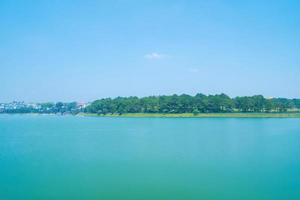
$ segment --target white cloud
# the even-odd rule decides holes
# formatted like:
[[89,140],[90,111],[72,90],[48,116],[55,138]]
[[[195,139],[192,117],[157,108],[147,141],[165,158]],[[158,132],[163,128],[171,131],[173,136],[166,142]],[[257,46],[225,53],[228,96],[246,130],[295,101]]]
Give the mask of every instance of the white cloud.
[[158,60],[163,59],[169,56],[167,56],[167,55],[154,52],[152,53],[147,54],[143,57],[150,60]]

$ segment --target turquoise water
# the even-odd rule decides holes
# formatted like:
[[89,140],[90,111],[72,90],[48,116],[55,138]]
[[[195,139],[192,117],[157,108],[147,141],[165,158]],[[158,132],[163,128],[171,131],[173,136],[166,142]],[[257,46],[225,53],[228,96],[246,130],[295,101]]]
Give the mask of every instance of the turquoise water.
[[58,116],[18,115],[0,115],[0,200],[83,199],[152,200],[191,200],[196,199],[229,200],[266,199],[271,200],[300,199],[300,119],[183,119],[149,118],[105,118]]

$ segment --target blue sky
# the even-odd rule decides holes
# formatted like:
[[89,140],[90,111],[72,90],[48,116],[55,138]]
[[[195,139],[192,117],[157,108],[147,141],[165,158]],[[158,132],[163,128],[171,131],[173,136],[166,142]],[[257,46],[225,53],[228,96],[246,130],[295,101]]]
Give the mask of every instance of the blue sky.
[[0,102],[16,100],[35,101],[89,101],[104,97],[127,96],[142,96],[178,93],[195,94],[199,92],[207,94],[225,93],[233,97],[247,95],[262,94],[268,97],[300,97],[300,1],[284,0],[263,1],[259,0],[243,1],[234,0],[230,1],[171,0],[159,1],[142,0],[80,1],[73,0],[67,1],[11,1],[1,0],[0,5]]

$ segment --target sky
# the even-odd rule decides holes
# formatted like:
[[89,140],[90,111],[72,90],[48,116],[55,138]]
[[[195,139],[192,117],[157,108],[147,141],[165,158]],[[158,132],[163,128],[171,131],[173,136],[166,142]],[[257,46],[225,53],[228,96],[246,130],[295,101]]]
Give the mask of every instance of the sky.
[[208,94],[225,93],[232,97],[259,94],[270,97],[300,98],[300,1],[296,0],[222,0],[156,0],[115,0],[105,1],[51,0],[0,0],[0,102],[8,102],[14,100],[32,102],[61,101],[90,101],[104,97],[166,95],[183,93],[193,95],[200,93]]

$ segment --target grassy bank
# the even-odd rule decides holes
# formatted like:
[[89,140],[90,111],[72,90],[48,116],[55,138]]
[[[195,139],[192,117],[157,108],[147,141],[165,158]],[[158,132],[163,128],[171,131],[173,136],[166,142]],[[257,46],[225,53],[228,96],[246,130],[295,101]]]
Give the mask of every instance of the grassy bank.
[[81,113],[78,115],[85,116],[106,117],[134,117],[139,118],[146,117],[167,118],[300,118],[300,113],[203,113],[195,115],[191,113],[173,114],[152,113],[126,113],[121,115],[117,114],[111,114],[101,115],[89,113]]

